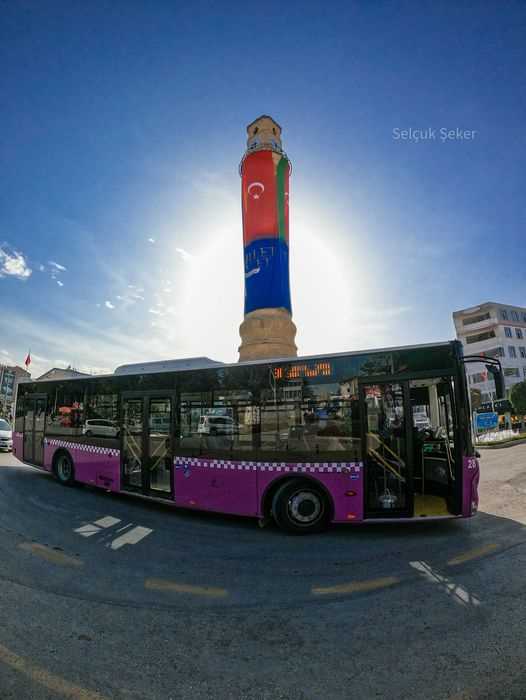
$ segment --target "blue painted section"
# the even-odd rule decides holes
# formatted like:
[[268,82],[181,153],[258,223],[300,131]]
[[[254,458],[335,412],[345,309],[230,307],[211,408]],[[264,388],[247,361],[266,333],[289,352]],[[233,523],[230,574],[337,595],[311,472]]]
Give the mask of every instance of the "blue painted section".
[[487,429],[494,428],[498,426],[498,414],[493,412],[489,412],[487,413],[477,414],[476,421],[477,429]]
[[284,308],[291,312],[290,288],[289,279],[289,259],[288,246],[284,241],[274,237],[255,240],[245,248],[245,314],[261,308]]

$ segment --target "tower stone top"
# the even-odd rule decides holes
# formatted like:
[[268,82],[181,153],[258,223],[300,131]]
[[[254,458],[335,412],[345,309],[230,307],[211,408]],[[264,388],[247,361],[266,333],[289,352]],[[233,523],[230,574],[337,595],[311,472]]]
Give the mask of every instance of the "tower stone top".
[[281,126],[271,117],[267,115],[261,115],[247,126],[247,151],[254,150],[260,148],[267,148],[271,150],[282,150],[281,137]]

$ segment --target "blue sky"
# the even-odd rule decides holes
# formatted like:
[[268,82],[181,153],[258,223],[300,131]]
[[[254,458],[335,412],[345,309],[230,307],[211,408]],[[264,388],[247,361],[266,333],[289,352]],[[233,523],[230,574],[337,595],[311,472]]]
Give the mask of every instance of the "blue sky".
[[[102,372],[128,361],[202,355],[235,362],[243,310],[243,267],[238,163],[244,151],[247,123],[268,112],[283,126],[283,145],[293,163],[291,194],[291,286],[299,352],[307,354],[434,341],[454,337],[451,311],[488,300],[526,306],[526,200],[524,196],[526,151],[526,5],[522,2],[332,2],[244,3],[143,1],[41,2],[15,1],[0,4],[0,51],[2,108],[0,112],[0,360],[21,363],[31,347],[33,375],[66,364]],[[435,129],[434,139],[396,138],[403,130]],[[442,138],[442,129],[474,131],[471,139]]]

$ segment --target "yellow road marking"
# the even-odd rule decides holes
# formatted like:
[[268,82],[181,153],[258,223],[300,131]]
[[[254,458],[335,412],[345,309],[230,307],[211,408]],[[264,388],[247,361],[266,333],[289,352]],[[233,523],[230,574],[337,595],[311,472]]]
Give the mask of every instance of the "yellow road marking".
[[387,587],[394,585],[400,582],[400,579],[396,577],[386,577],[382,578],[364,581],[360,581],[343,584],[327,587],[313,587],[310,592],[315,595],[348,594],[359,592],[365,592]]
[[4,646],[0,644],[0,662],[10,667],[29,678],[31,682],[37,683],[54,692],[60,695],[73,700],[105,700],[104,696],[71,683],[64,679],[51,673],[27,660],[15,654]]
[[149,590],[155,590],[163,592],[169,592],[190,594],[215,598],[227,597],[228,593],[226,589],[208,586],[196,586],[163,579],[154,579],[146,579],[145,584],[145,588]]
[[492,543],[470,550],[451,559],[447,563],[448,566],[455,566],[474,559],[479,558],[491,553],[498,549],[500,545]]
[[83,566],[83,562],[80,559],[68,556],[60,552],[53,549],[37,543],[22,543],[18,545],[21,550],[28,551],[52,563],[64,566],[69,566],[78,567]]

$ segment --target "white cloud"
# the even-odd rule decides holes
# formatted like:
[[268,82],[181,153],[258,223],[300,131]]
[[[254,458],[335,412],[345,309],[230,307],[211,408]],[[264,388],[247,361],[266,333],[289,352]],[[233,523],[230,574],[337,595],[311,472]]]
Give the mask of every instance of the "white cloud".
[[155,239],[150,237],[149,239],[148,237],[148,243],[149,241],[152,245],[153,244],[155,243]]
[[45,266],[42,264],[39,265],[39,270],[40,272],[44,272],[45,270]]
[[105,307],[109,309],[114,309],[115,307],[109,300],[105,301]]
[[158,309],[152,308],[148,309],[149,313],[156,315],[162,315],[162,311]]
[[0,277],[8,276],[12,276],[22,280],[27,279],[32,274],[32,270],[28,266],[25,257],[20,253],[16,251],[10,252],[4,248],[0,247]]
[[66,271],[66,267],[56,262],[52,261],[48,261],[48,264],[53,267],[57,270],[62,271]]
[[180,255],[184,262],[188,262],[194,258],[194,256],[182,248],[177,248],[175,249],[178,254]]
[[59,280],[57,280],[57,285],[61,287],[65,286],[64,285],[63,282],[62,282]]

